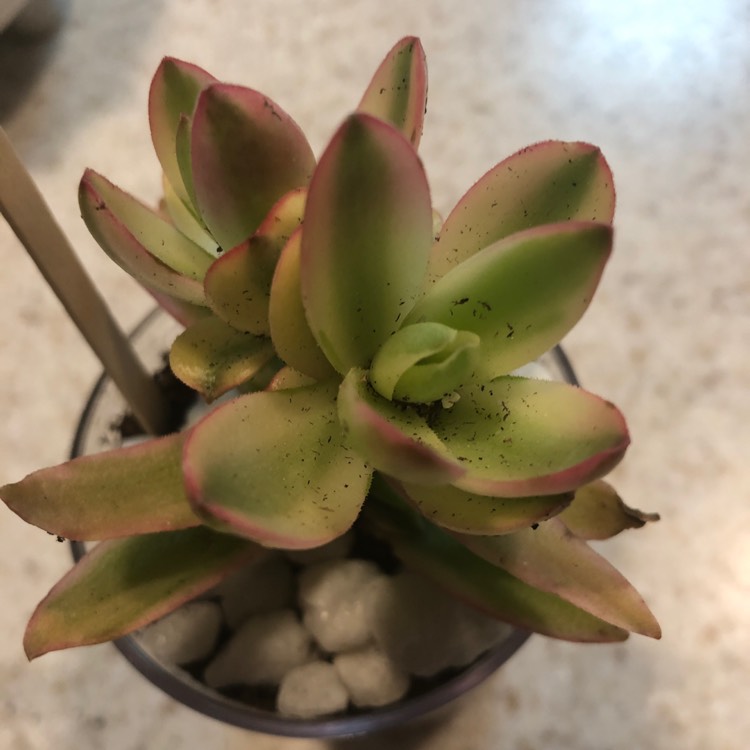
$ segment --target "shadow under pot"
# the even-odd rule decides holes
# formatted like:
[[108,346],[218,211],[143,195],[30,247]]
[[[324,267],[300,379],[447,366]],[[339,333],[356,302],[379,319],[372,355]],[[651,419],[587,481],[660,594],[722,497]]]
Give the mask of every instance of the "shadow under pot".
[[[175,700],[216,720],[257,732],[292,737],[341,737],[379,732],[415,721],[461,697],[492,674],[524,644],[531,634],[491,620],[451,599],[403,568],[387,547],[356,526],[345,538],[317,550],[285,554],[275,551],[157,623],[114,641],[114,645],[143,676]],[[100,377],[85,407],[73,442],[73,458],[115,448],[138,436],[124,400],[107,376]],[[181,327],[164,313],[155,310],[136,328],[131,339],[145,366],[169,379],[164,356]],[[576,383],[574,372],[559,346],[534,363],[551,378]],[[177,428],[191,407],[192,392],[173,382]],[[85,543],[70,542],[75,561],[86,553]],[[396,619],[372,608],[385,603]],[[329,627],[337,612],[343,619]]]

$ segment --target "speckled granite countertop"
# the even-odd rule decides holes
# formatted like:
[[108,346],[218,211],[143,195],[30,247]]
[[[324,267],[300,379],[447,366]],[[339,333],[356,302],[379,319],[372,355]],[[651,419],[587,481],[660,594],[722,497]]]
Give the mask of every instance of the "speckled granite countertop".
[[[440,722],[370,741],[330,742],[267,738],[224,727],[170,702],[135,673],[110,646],[49,655],[28,666],[20,648],[24,623],[36,602],[69,564],[67,549],[0,509],[0,750],[114,750],[375,748],[569,750],[742,750],[750,738],[750,353],[750,87],[750,8],[741,0],[595,2],[591,0],[436,1],[407,4],[397,0],[272,1],[182,0],[72,0],[67,25],[44,49],[0,39],[0,117],[122,325],[128,329],[151,307],[150,300],[97,249],[79,219],[75,187],[84,167],[91,166],[146,199],[156,199],[160,183],[146,128],[145,106],[149,76],[164,53],[190,59],[222,77],[267,91],[298,120],[318,152],[342,116],[355,105],[371,71],[394,41],[408,32],[422,36],[430,64],[430,110],[422,149],[436,204],[446,209],[492,164],[523,145],[551,136],[599,143],[614,169],[619,195],[616,250],[592,308],[566,344],[585,384],[619,404],[629,417],[634,443],[625,465],[617,471],[618,488],[631,504],[662,513],[662,523],[608,544],[608,554],[641,589],[663,624],[664,638],[658,643],[637,637],[614,647],[582,647],[535,638],[499,673]],[[82,400],[98,372],[97,364],[5,224],[0,227],[0,307],[4,323],[0,341],[0,484],[65,457]]]

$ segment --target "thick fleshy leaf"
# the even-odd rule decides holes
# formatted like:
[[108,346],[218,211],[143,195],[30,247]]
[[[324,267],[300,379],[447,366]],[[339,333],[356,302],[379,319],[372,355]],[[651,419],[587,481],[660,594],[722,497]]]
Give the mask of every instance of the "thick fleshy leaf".
[[174,190],[171,184],[164,174],[163,179],[164,204],[172,222],[178,230],[212,257],[218,257],[218,246],[215,240],[211,237],[192,212]]
[[212,314],[209,308],[189,303],[167,294],[145,287],[146,291],[151,295],[161,308],[170,315],[184,327],[188,327],[204,317]]
[[316,380],[288,366],[283,366],[274,376],[266,389],[270,391],[285,390],[310,386],[315,384]]
[[344,375],[353,367],[367,366],[380,345],[399,327],[399,321],[409,312],[422,288],[431,239],[432,216],[428,186],[422,165],[413,147],[395,128],[369,115],[359,113],[349,117],[335,135],[321,159],[310,186],[302,236],[302,296],[310,327],[323,352],[337,371]]
[[558,343],[579,320],[591,301],[611,250],[612,232],[610,225],[585,222],[566,222],[539,227],[515,234],[478,252],[441,278],[415,306],[405,322],[431,321],[476,333],[482,339],[477,378],[488,380],[528,363]]
[[656,638],[661,636],[659,625],[641,597],[628,581],[609,563],[582,540],[572,534],[560,520],[555,518],[541,523],[538,527],[500,536],[457,535],[458,540],[474,553],[536,589],[554,594],[605,621],[627,630]]
[[269,317],[270,291],[273,277],[281,251],[302,220],[306,194],[305,190],[296,190],[287,194],[274,205],[253,236],[228,252],[211,266],[204,283],[207,300],[216,314],[235,328],[259,335],[270,334]]
[[658,521],[660,516],[656,513],[647,513],[628,507],[619,496],[613,487],[603,480],[598,480],[580,488],[576,491],[574,500],[559,517],[569,530],[578,537],[588,540],[602,540],[610,538],[629,528],[642,528],[646,523]]
[[169,359],[171,369],[180,380],[203,395],[209,402],[251,378],[274,357],[274,351],[269,339],[238,331],[213,315],[198,321],[178,336],[171,347]]
[[427,101],[427,70],[425,54],[420,41],[415,37],[404,37],[392,48],[381,64],[371,80],[359,105],[358,110],[386,120],[396,127],[417,147],[421,138]]
[[[187,198],[185,204],[192,212],[198,224],[208,231],[203,218],[200,213],[193,176],[192,151],[192,118],[182,115],[179,120],[175,137],[176,158],[182,181]],[[218,247],[218,242],[214,237],[214,241]],[[221,252],[221,248],[214,252]]]
[[367,374],[364,370],[354,369],[348,373],[340,387],[338,398],[338,416],[347,433],[348,439],[352,445],[367,461],[372,467],[400,480],[431,485],[447,484],[458,479],[465,471],[437,437],[415,407],[408,407],[389,401],[373,391],[367,381]]
[[482,177],[461,199],[446,220],[430,258],[429,279],[433,282],[478,251],[513,233],[543,224],[577,220],[610,223],[614,214],[615,194],[612,174],[599,149],[589,144],[577,142],[545,141],[525,148],[501,162]]
[[152,80],[149,95],[149,120],[153,145],[165,175],[176,193],[182,201],[189,203],[190,199],[185,189],[176,156],[176,135],[181,116],[191,117],[201,90],[216,80],[211,74],[197,66],[174,58],[167,57],[162,60]]
[[215,314],[238,330],[258,335],[269,335],[268,309],[271,283],[280,252],[278,244],[263,235],[255,235],[226,253],[213,264],[206,277],[204,284],[207,301]]
[[307,184],[315,165],[314,156],[304,135],[295,122],[276,104],[262,94],[247,88],[224,84],[213,84],[200,94],[192,122],[191,146],[193,183],[201,215],[210,232],[224,249],[233,248],[253,234],[273,205],[286,193]]
[[[190,242],[170,224],[154,214],[147,238],[142,234],[138,237],[113,213],[99,189],[103,184],[107,193],[105,179],[88,170],[81,181],[79,189],[79,203],[84,221],[92,235],[105,252],[123,269],[146,287],[196,305],[204,305],[203,285],[196,279],[174,270],[150,253],[151,246],[170,247],[179,255],[179,248]],[[210,264],[210,257],[197,247],[198,252],[203,254]],[[148,249],[143,243],[144,239],[148,244]]]
[[264,550],[252,542],[199,527],[188,530],[146,535],[101,543],[85,556],[50,592],[38,606],[27,627],[24,642],[25,653],[31,659],[55,650],[109,641],[131,632],[167,614],[185,602],[205,592],[240,566],[263,554]]
[[479,354],[480,340],[476,334],[466,331],[460,331],[442,324],[427,322],[405,326],[388,339],[375,355],[369,374],[370,382],[375,390],[386,398],[425,404],[447,397],[457,388],[464,384],[474,372]]
[[520,498],[491,497],[463,491],[453,486],[426,486],[417,484],[403,483],[404,492],[424,516],[434,523],[450,530],[467,534],[480,534],[489,535],[506,534],[520,530],[556,515],[572,501],[573,493]]
[[271,337],[279,357],[296,370],[318,380],[330,378],[337,374],[321,350],[310,329],[303,306],[301,292],[301,228],[294,233],[281,252],[272,281],[268,314]]
[[201,523],[191,508],[184,490],[180,464],[184,436],[180,433],[121,449],[78,458],[57,466],[39,470],[19,482],[0,487],[0,496],[10,509],[26,521],[51,533],[75,540],[100,540],[151,532],[185,528]]
[[336,383],[326,382],[304,388],[247,394],[217,409],[195,427],[185,445],[183,466],[188,492],[196,509],[207,521],[271,547],[306,548],[318,546],[343,534],[353,523],[365,498],[371,480],[371,471],[347,445],[336,417]]
[[502,621],[552,637],[579,642],[609,642],[625,640],[628,636],[627,631],[607,623],[560,598],[532,587],[476,555],[446,533],[431,524],[415,522],[390,503],[383,503],[375,499],[381,495],[379,486],[374,490],[377,494],[365,506],[363,516],[374,532],[386,540],[392,547],[396,555],[409,567],[421,573],[459,599]]
[[83,179],[100,200],[97,210],[103,219],[111,215],[153,256],[176,272],[197,280],[202,280],[213,258],[158,214],[129,195],[92,170],[86,170]]
[[460,399],[450,408],[437,412],[430,423],[436,435],[459,460],[466,473],[452,483],[468,492],[501,497],[519,497],[567,492],[604,475],[620,461],[629,443],[628,431],[623,417],[614,405],[577,387],[558,382],[537,380],[509,376],[500,378],[487,385],[472,385],[462,390]]

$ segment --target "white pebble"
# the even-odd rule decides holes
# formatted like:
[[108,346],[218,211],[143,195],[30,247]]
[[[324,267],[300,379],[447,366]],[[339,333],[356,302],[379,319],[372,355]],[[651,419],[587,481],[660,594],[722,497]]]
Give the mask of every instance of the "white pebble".
[[340,677],[347,688],[354,704],[359,707],[374,707],[387,705],[400,699],[406,694],[410,685],[409,676],[401,670],[375,645],[371,644],[359,650],[338,654],[334,659],[334,665]]
[[391,577],[384,577],[369,584],[367,589],[374,639],[393,662],[408,673],[419,676],[431,676],[449,667],[460,667],[470,664],[473,660],[508,634],[509,627],[459,602],[422,577],[410,572],[403,572]]
[[207,685],[214,688],[240,684],[250,685],[269,684],[278,684],[289,670],[307,662],[312,658],[312,644],[308,633],[292,610],[281,610],[252,616],[241,626],[228,643],[208,666],[204,676]]
[[304,612],[303,620],[305,625],[322,648],[331,653],[357,648],[367,643],[372,636],[369,608],[363,596],[366,585],[382,575],[373,563],[357,559],[324,562],[311,566],[301,573],[299,580],[299,599]]
[[321,661],[315,661],[296,668],[290,671],[281,682],[277,698],[277,707],[279,712],[288,716],[309,719],[345,710],[348,704],[349,695],[336,670],[332,664]]
[[216,603],[204,601],[194,601],[186,604],[140,631],[138,635],[139,642],[149,653],[162,662],[180,665],[188,664],[208,657],[215,646],[222,623],[221,610]]
[[293,572],[289,564],[281,554],[270,553],[262,558],[239,570],[217,586],[213,591],[220,597],[221,605],[227,625],[234,630],[251,615],[290,607],[294,600],[294,589]]

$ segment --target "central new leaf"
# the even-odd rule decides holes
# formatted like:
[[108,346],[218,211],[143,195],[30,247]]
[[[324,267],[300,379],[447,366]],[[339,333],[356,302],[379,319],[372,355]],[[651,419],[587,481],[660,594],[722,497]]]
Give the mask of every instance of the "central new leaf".
[[336,370],[343,375],[353,367],[367,367],[380,345],[399,328],[401,319],[411,310],[423,286],[432,239],[432,212],[428,185],[421,162],[409,141],[392,126],[372,116],[360,113],[350,116],[335,135],[322,157],[310,185],[302,232],[301,279],[303,302],[311,330],[322,350]]

